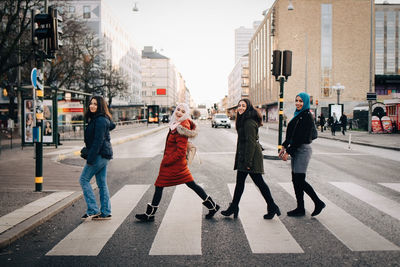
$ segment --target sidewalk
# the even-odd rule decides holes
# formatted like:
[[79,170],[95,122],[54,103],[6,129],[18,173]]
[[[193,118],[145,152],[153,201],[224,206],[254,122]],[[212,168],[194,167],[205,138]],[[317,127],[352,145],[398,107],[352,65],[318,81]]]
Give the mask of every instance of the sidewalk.
[[[336,132],[335,136],[332,136],[330,129],[325,130],[322,134],[320,128],[318,131],[318,138],[322,138],[335,140],[348,143],[351,134],[351,143],[375,147],[388,149],[400,151],[400,134],[378,134],[370,133],[363,131],[359,131],[349,130],[345,132],[344,136],[340,130]],[[262,127],[278,131],[278,123],[267,123]],[[286,127],[283,127],[283,132],[286,132]],[[284,139],[285,134],[283,134]]]
[[[82,167],[61,164],[59,161],[68,157],[79,157],[79,151],[84,145],[83,140],[79,141],[62,141],[63,145],[58,146],[57,150],[54,146],[43,146],[43,192],[34,192],[35,188],[35,154],[34,147],[19,147],[11,149],[2,149],[0,157],[0,249],[7,246],[33,229],[82,197],[82,192],[78,179],[82,170]],[[163,125],[151,125],[147,126],[145,125],[127,126],[120,126],[111,132],[112,145],[124,143],[153,133],[167,128]],[[96,187],[94,182],[93,178],[93,187]]]

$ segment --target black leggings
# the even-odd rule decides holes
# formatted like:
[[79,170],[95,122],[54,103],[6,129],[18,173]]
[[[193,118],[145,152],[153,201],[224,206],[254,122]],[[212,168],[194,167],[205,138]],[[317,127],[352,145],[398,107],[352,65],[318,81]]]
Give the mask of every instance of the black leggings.
[[259,173],[250,173],[241,171],[237,171],[237,176],[235,189],[233,198],[232,203],[232,205],[237,206],[238,206],[245,187],[245,181],[248,174],[249,174],[255,184],[259,189],[266,202],[267,202],[268,208],[272,208],[276,205],[275,204],[268,186],[265,182],[261,174]]
[[[189,182],[185,184],[194,191],[202,200],[206,200],[207,196],[207,195],[202,187],[201,187],[193,181]],[[161,187],[155,186],[155,190],[152,201],[152,206],[158,206],[161,200],[164,187]]]

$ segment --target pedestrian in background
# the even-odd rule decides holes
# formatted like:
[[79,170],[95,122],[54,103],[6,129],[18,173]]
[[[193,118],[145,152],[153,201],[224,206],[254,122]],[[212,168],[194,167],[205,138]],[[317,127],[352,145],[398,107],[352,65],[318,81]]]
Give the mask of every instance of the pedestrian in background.
[[314,190],[311,185],[306,182],[306,173],[309,162],[311,158],[312,152],[311,144],[312,140],[312,128],[315,127],[314,124],[311,112],[309,111],[310,107],[310,98],[308,94],[303,91],[296,96],[295,101],[296,109],[294,113],[294,116],[289,123],[287,128],[285,140],[279,153],[279,157],[285,161],[287,160],[289,155],[291,156],[291,162],[292,178],[297,204],[297,208],[286,213],[288,214],[286,215],[296,217],[305,215],[304,200],[304,191],[308,194],[313,201],[315,206],[314,210],[311,215],[315,216],[319,214],[325,206],[325,202],[321,201]]
[[[94,220],[106,220],[111,219],[111,206],[109,192],[107,184],[107,166],[113,154],[110,138],[110,131],[114,129],[115,125],[111,119],[112,117],[105,101],[102,96],[93,96],[90,101],[89,108],[85,115],[87,120],[89,121],[84,133],[84,140],[87,151],[86,163],[80,177],[80,184],[82,188],[87,207],[87,212],[81,217],[84,220],[92,218]],[[93,190],[90,181],[94,175],[99,189],[100,201],[101,209],[99,210]]]
[[345,135],[347,124],[347,116],[345,114],[344,112],[340,118],[341,125],[342,129],[342,134]]
[[268,213],[264,215],[264,219],[271,219],[276,215],[280,216],[281,213],[278,206],[275,204],[268,186],[261,175],[264,173],[262,148],[259,142],[258,129],[262,124],[262,117],[259,111],[253,107],[249,99],[241,99],[238,104],[236,120],[236,130],[238,134],[234,168],[237,172],[236,182],[233,199],[228,209],[221,212],[224,216],[229,216],[233,214],[236,219],[239,212],[239,203],[244,190],[246,178],[248,174],[259,189],[267,204]]
[[326,122],[325,118],[323,114],[322,115],[321,113],[319,122],[321,129],[321,134],[324,130],[324,127]]
[[160,167],[158,176],[155,183],[155,191],[153,197],[152,202],[147,204],[147,208],[145,214],[136,214],[135,216],[138,220],[146,222],[154,221],[154,215],[157,210],[162,197],[163,187],[173,186],[181,184],[185,184],[197,194],[203,201],[203,205],[209,209],[209,213],[204,217],[207,219],[211,219],[220,208],[209,195],[207,195],[203,188],[196,184],[188,167],[186,158],[188,143],[188,138],[194,138],[197,134],[195,123],[190,118],[190,111],[187,104],[182,103],[177,105],[169,123],[169,131],[167,137],[163,158]]

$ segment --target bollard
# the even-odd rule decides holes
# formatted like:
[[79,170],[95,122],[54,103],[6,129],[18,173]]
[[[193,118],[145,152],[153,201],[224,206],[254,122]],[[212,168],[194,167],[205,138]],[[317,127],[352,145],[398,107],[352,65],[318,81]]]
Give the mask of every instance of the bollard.
[[351,132],[349,135],[348,148],[349,149],[351,149]]

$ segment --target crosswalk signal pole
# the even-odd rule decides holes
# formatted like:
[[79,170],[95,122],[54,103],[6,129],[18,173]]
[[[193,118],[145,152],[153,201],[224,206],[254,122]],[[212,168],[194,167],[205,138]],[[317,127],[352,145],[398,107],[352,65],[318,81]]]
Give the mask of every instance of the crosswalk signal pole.
[[279,106],[279,122],[278,145],[278,153],[282,149],[282,145],[283,119],[283,113],[284,91],[284,82],[287,81],[289,76],[291,76],[292,54],[292,52],[288,50],[283,51],[283,61],[281,65],[282,57],[282,51],[278,50],[274,50],[273,52],[272,71],[272,75],[275,76],[276,81],[280,82]]

